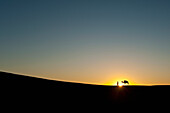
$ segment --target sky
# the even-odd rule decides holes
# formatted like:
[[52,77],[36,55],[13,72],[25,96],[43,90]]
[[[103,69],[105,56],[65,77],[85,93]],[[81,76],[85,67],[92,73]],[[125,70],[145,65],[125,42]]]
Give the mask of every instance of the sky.
[[18,73],[26,74],[26,75],[58,80],[70,81],[93,84],[110,85],[114,84],[118,80],[128,79],[131,84],[146,84],[150,85],[157,84],[166,84],[170,85],[170,14],[170,0],[0,0],[0,70]]

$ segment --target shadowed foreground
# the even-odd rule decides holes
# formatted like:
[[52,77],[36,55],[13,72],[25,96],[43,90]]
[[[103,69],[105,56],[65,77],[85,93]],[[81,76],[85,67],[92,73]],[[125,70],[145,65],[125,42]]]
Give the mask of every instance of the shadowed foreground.
[[2,72],[0,72],[0,80],[1,98],[1,102],[3,101],[4,104],[11,105],[17,105],[15,104],[24,105],[30,103],[30,105],[41,105],[41,107],[49,105],[52,107],[53,106],[81,106],[86,105],[86,107],[91,106],[98,105],[102,106],[111,105],[133,105],[137,104],[146,105],[155,105],[160,104],[160,105],[164,104],[170,100],[169,98],[170,92],[170,86],[128,86],[124,87],[108,86],[93,85],[76,83],[65,82],[49,80],[32,77],[25,76]]

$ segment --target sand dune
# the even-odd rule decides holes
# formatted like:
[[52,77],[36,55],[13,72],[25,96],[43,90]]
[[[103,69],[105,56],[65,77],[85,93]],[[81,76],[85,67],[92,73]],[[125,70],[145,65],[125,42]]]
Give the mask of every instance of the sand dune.
[[134,105],[138,104],[143,105],[154,105],[158,104],[162,105],[169,101],[170,90],[170,86],[126,86],[122,87],[110,86],[95,85],[76,83],[57,81],[31,77],[4,72],[0,72],[0,80],[1,96],[4,100],[3,101],[11,104],[15,104],[15,102],[19,102],[21,104],[27,104],[29,103],[33,105],[38,105],[47,106],[51,104],[51,105],[56,106],[82,106],[86,105],[86,107],[89,106],[98,105],[105,106],[112,105],[110,106],[117,105]]

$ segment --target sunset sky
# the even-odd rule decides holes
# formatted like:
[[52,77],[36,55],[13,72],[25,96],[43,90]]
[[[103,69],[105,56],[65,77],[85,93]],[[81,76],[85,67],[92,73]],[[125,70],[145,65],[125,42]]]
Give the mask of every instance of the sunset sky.
[[86,83],[93,84],[115,84],[117,80],[121,80],[125,79],[129,80],[131,84],[146,84],[150,85],[161,84],[166,84],[170,85],[170,0],[0,0],[0,70],[18,73],[51,79]]

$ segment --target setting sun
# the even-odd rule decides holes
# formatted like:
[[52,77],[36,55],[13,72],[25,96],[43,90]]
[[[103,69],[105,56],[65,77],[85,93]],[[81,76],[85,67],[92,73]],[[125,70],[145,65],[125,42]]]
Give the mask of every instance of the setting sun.
[[111,85],[116,86],[120,86],[118,87],[126,86],[130,84],[129,81],[130,80],[125,79],[124,80],[120,80],[116,82],[113,84]]
[[124,85],[120,82],[117,86],[122,87]]

